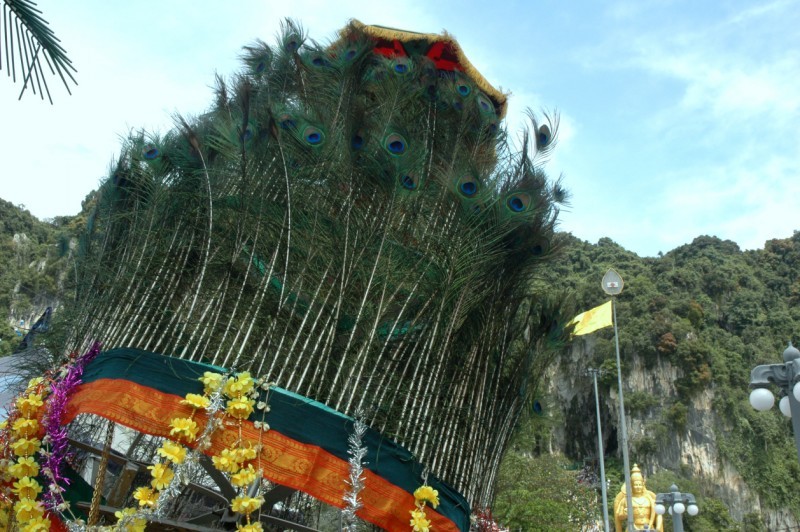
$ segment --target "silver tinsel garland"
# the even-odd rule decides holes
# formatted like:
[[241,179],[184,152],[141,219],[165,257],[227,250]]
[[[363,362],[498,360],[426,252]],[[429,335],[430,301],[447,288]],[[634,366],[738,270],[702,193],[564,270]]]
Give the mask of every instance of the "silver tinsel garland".
[[363,461],[368,449],[362,445],[362,439],[368,427],[363,421],[363,413],[359,411],[354,415],[353,431],[348,438],[349,470],[349,479],[345,481],[350,487],[344,497],[345,507],[342,511],[342,530],[348,532],[356,532],[358,519],[356,513],[363,505],[358,496],[364,487]]

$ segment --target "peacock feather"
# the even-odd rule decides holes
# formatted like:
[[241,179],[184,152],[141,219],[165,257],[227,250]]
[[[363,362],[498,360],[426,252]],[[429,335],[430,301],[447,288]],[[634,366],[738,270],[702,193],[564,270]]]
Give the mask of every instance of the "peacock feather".
[[558,320],[557,304],[527,319],[541,307],[528,281],[559,246],[553,231],[564,188],[548,179],[538,163],[553,145],[558,117],[531,117],[531,126],[522,146],[512,147],[502,127],[507,98],[474,70],[452,37],[407,32],[351,22],[330,45],[311,42],[297,23],[287,21],[276,47],[257,42],[243,49],[243,71],[229,81],[218,80],[214,106],[200,117],[179,120],[174,130],[160,137],[139,133],[128,139],[102,188],[80,265],[80,289],[76,305],[68,314],[72,349],[99,337],[106,347],[134,347],[253,372],[345,413],[372,411],[370,424],[398,441],[476,504],[491,500],[494,476],[514,423],[525,403],[529,371]]

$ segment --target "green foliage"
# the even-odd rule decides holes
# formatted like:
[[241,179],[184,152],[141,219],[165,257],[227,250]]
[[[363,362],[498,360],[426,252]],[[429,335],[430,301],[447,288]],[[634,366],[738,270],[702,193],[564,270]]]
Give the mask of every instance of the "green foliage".
[[554,530],[580,530],[581,526],[595,521],[601,511],[595,490],[577,482],[576,472],[568,470],[569,461],[559,456],[541,456],[533,458],[512,451],[505,457],[500,470],[497,487],[498,493],[493,509],[493,513],[498,522],[514,530],[523,530],[533,532],[548,532]]
[[654,454],[658,448],[658,442],[653,436],[640,436],[630,440],[633,455],[637,457],[637,459],[644,461]]
[[[658,455],[658,443],[688,429],[692,399],[702,391],[713,389],[714,411],[718,416],[715,438],[721,457],[733,464],[766,508],[786,508],[800,516],[800,466],[797,462],[790,423],[776,410],[763,413],[753,411],[747,400],[750,369],[759,364],[778,363],[788,340],[800,343],[800,231],[790,238],[768,241],[763,250],[742,252],[735,243],[705,235],[658,258],[638,258],[606,238],[593,245],[572,238],[562,260],[553,266],[555,286],[569,286],[581,311],[601,303],[604,297],[596,283],[610,266],[625,278],[625,290],[618,298],[619,341],[624,374],[635,365],[671,364],[677,369],[676,396],[655,396],[633,390],[625,393],[627,412],[647,421],[645,435],[634,435],[630,443],[637,457]],[[699,495],[711,511],[685,521],[687,530],[738,530],[723,502],[709,497],[711,490],[702,484],[689,487],[687,478],[673,477],[680,487]],[[599,381],[609,389],[617,386],[613,332],[607,328],[594,334],[594,364],[605,370]],[[570,442],[569,449],[591,449],[596,443],[592,431],[569,430],[569,438],[585,438],[585,442]],[[749,515],[744,530],[758,530],[761,525],[760,515]],[[594,412],[578,411],[575,418],[592,416]],[[607,462],[607,473],[614,474],[613,461]]]
[[685,430],[688,416],[688,408],[684,403],[676,402],[664,411],[665,417],[671,426],[682,431]]
[[[695,495],[700,512],[694,517],[684,513],[683,520],[684,529],[688,532],[732,532],[740,530],[739,525],[732,517],[730,510],[723,501],[715,497],[704,495],[708,490],[705,485],[684,475],[667,470],[663,470],[647,479],[647,488],[656,493],[665,493],[670,491],[670,487],[674,484],[683,492],[687,492]],[[668,531],[673,529],[672,519],[669,515],[665,515],[664,530]]]
[[660,403],[660,399],[652,395],[654,394],[638,391],[634,391],[625,394],[625,406],[626,410],[630,415],[639,416],[647,413],[651,409]]
[[767,529],[765,525],[762,517],[760,513],[756,512],[746,513],[743,519],[742,524],[741,530],[744,532],[767,532]]
[[61,217],[52,223],[39,221],[26,210],[0,199],[0,308],[3,316],[0,325],[0,355],[9,354],[16,348],[20,340],[11,325],[24,318],[27,324],[36,319],[46,307],[70,297],[72,292],[72,278],[68,275],[74,264],[70,245],[82,229],[80,217]]

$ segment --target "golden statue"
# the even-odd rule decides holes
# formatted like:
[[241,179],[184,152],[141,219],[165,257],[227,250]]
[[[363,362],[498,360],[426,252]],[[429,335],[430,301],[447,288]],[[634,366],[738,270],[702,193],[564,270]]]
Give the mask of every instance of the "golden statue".
[[[655,510],[656,502],[656,497],[655,493],[646,489],[645,481],[638,466],[634,464],[631,473],[632,499],[634,522],[634,526],[637,531],[644,530],[652,530],[663,532],[663,523],[662,516],[657,514]],[[613,506],[616,532],[623,532],[623,523],[627,523],[627,501],[625,484],[623,483],[619,492],[615,498]]]

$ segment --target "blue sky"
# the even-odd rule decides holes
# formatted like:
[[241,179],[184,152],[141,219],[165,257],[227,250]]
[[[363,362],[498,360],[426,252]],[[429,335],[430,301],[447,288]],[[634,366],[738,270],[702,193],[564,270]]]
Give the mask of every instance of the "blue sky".
[[214,73],[227,77],[237,71],[239,48],[257,38],[273,43],[283,17],[298,19],[313,39],[326,42],[350,17],[368,23],[424,32],[449,31],[459,42],[472,63],[496,86],[512,93],[507,121],[511,132],[519,131],[525,108],[559,110],[562,118],[559,144],[546,169],[553,177],[562,174],[573,199],[561,217],[560,228],[592,243],[604,236],[643,256],[655,256],[707,234],[734,241],[745,249],[761,248],[767,239],[789,237],[800,225],[800,45],[800,0],[754,1],[521,1],[487,2],[267,1],[80,1],[39,0],[39,5],[79,71],[72,97],[53,81],[54,107],[29,94],[17,102],[19,86],[0,79],[0,197],[24,206],[40,219],[78,213],[81,200],[101,181],[118,149],[120,137],[130,129],[166,130],[174,113],[190,115],[202,112],[211,103]]

